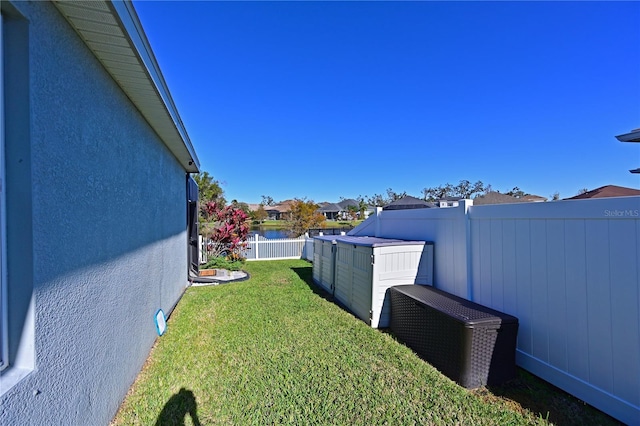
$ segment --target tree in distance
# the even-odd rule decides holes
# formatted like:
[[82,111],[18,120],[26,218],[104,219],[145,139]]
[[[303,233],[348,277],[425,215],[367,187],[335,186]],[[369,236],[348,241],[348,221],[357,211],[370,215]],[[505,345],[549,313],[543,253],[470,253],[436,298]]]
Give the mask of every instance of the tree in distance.
[[435,187],[423,188],[423,198],[427,201],[434,201],[448,197],[457,197],[466,199],[470,199],[475,194],[479,194],[485,192],[489,186],[485,186],[482,181],[478,181],[472,184],[467,180],[461,180],[456,186],[449,183]]
[[275,205],[275,203],[272,197],[270,196],[261,195],[262,199],[261,205],[271,206]]
[[226,201],[224,197],[224,192],[220,185],[220,182],[214,179],[208,172],[205,171],[192,175],[199,188],[199,202],[200,206],[203,206],[210,202],[213,202],[222,206],[226,205]]
[[505,193],[507,195],[509,195],[518,198],[528,195],[530,195],[521,190],[520,189],[520,188],[516,186],[511,190]]
[[234,199],[230,204],[232,206],[243,211],[249,217],[251,212],[249,206],[246,202],[238,202],[238,201]]
[[260,223],[267,219],[268,215],[268,214],[264,208],[264,204],[260,204],[256,210],[250,213],[251,219]]
[[298,237],[306,232],[310,228],[319,228],[326,219],[322,213],[318,212],[319,206],[312,201],[307,201],[303,199],[295,199],[290,208],[290,219],[287,226],[287,229],[291,237]]
[[366,204],[371,205],[377,207],[383,207],[390,203],[407,196],[406,191],[400,192],[393,191],[392,188],[387,188],[386,192],[386,196],[381,194],[375,194],[372,196],[366,198]]

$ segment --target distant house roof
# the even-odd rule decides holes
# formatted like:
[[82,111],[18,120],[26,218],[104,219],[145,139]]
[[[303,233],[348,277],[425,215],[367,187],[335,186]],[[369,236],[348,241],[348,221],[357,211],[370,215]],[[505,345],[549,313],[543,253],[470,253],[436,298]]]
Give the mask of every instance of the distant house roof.
[[264,209],[268,212],[274,212],[285,213],[291,210],[289,205],[285,205],[277,204],[278,205],[270,206],[269,206]]
[[566,199],[566,200],[583,199],[598,198],[617,197],[632,196],[636,196],[640,195],[640,190],[624,187],[613,185],[606,185],[584,193]]
[[293,203],[293,200],[288,200],[273,205],[271,206],[265,205],[264,207],[265,211],[270,212],[274,212],[285,213],[289,211],[290,211],[291,203]]
[[432,204],[426,201],[410,196],[406,196],[383,207],[383,210],[397,210],[412,209],[431,208]]
[[101,1],[84,2],[70,1],[57,1],[53,3],[135,106],[187,172],[194,173],[199,171],[199,161],[159,67],[138,17],[132,2],[126,1]]
[[344,210],[345,210],[350,206],[354,206],[359,207],[359,203],[357,200],[351,199],[346,199],[336,203]]
[[320,208],[319,211],[324,213],[335,212],[339,212],[343,210],[343,209],[340,205],[333,203],[329,203]]
[[518,198],[505,194],[493,191],[491,191],[483,195],[478,196],[473,199],[473,204],[476,205],[500,204],[519,203],[526,202],[530,201],[522,198]]

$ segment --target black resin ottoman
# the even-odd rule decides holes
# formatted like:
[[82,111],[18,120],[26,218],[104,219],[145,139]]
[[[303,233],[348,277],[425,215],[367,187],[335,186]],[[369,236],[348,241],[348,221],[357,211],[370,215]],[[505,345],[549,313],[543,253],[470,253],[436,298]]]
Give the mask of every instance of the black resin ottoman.
[[391,317],[390,328],[394,335],[441,372],[465,388],[474,388],[486,385],[496,385],[511,379],[516,376],[515,356],[518,322],[517,318],[428,286],[416,285],[402,285],[389,288],[391,303]]

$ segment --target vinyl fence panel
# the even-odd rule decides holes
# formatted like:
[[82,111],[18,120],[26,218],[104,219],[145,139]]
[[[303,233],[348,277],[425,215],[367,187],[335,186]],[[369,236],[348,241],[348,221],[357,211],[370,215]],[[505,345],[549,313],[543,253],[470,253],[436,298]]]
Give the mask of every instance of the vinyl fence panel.
[[517,316],[521,325],[518,340],[518,363],[523,367],[619,419],[631,424],[640,418],[640,277],[638,272],[640,237],[640,197],[623,198],[471,207],[469,213],[471,240],[471,292],[475,301]]
[[471,200],[465,200],[459,207],[390,211],[379,210],[360,226],[348,233],[353,235],[433,241],[435,253],[435,287],[518,317],[520,322],[517,349],[517,361],[520,366],[626,423],[638,424],[640,414],[640,197],[620,197],[615,198],[473,206]]

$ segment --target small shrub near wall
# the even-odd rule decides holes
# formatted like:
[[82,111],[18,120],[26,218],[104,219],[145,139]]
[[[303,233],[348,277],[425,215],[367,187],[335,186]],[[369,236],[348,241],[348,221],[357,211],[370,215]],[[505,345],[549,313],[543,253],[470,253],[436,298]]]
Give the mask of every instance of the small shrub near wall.
[[244,260],[233,260],[226,257],[220,256],[214,258],[210,260],[204,265],[203,269],[225,269],[231,271],[238,271],[242,269],[244,265]]
[[240,259],[242,250],[247,247],[247,238],[249,234],[250,226],[248,220],[248,215],[241,209],[234,205],[224,206],[215,202],[208,202],[201,207],[202,215],[206,218],[207,222],[203,227],[203,236],[207,242],[207,251],[209,257],[217,258],[223,256],[233,259]]

